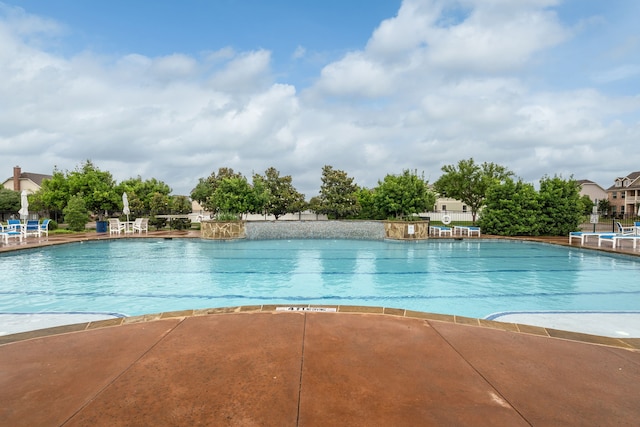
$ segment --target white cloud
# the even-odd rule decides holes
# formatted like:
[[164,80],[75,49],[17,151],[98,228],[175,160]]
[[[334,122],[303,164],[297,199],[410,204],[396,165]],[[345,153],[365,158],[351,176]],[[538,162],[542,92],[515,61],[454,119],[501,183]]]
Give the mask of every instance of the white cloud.
[[294,59],[299,59],[303,58],[306,54],[306,49],[302,46],[298,45],[295,50],[292,56]]
[[234,57],[229,61],[225,63],[224,68],[213,75],[210,81],[211,86],[221,91],[230,92],[249,92],[262,89],[267,85],[270,80],[270,63],[271,55],[269,51],[263,50],[244,53]]
[[354,95],[373,98],[389,94],[391,86],[386,69],[376,62],[370,60],[360,53],[350,53],[340,61],[327,66],[322,70],[321,77],[317,87],[322,91],[329,95],[346,97]]
[[[557,90],[529,73],[529,67],[544,65],[545,53],[568,40],[591,30],[585,28],[578,34],[562,23],[554,11],[555,1],[467,0],[405,0],[397,13],[372,30],[368,44],[324,65],[313,86],[302,88],[275,82],[271,52],[265,50],[237,51],[225,48],[195,56],[183,53],[154,57],[136,53],[114,56],[88,51],[65,57],[46,47],[44,34],[59,37],[65,30],[55,22],[0,5],[0,147],[6,167],[19,164],[26,172],[50,173],[54,166],[69,170],[88,158],[120,180],[139,175],[162,180],[182,194],[188,194],[199,179],[226,165],[248,176],[274,166],[284,175],[292,175],[294,183],[309,198],[318,193],[322,165],[344,170],[363,186],[372,187],[388,173],[399,173],[404,169],[417,169],[433,181],[440,175],[440,167],[470,157],[505,165],[530,182],[554,173],[591,179],[607,187],[613,177],[640,169],[633,155],[640,136],[640,97],[607,94],[598,86]],[[629,60],[628,65],[604,66],[595,83],[635,76],[637,69]],[[302,47],[296,48],[294,59],[307,55]]]

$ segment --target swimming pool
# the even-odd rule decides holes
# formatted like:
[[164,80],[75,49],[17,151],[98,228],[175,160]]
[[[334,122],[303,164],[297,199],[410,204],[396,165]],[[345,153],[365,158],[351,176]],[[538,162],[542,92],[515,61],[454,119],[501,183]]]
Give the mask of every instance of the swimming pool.
[[1,256],[0,313],[93,312],[133,315],[188,309],[263,304],[295,304],[380,306],[482,318],[497,312],[516,311],[640,311],[640,262],[635,258],[544,244],[495,240],[457,240],[414,242],[331,240],[278,240],[221,242],[195,239],[119,239],[106,241],[93,241],[7,253]]

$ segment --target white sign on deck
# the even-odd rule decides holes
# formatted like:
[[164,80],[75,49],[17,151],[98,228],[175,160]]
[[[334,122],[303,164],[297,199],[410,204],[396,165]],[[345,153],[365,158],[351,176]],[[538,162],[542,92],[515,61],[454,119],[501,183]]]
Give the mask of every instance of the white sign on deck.
[[276,307],[276,311],[300,311],[321,312],[337,312],[336,308],[322,307],[294,307],[288,306],[290,307]]

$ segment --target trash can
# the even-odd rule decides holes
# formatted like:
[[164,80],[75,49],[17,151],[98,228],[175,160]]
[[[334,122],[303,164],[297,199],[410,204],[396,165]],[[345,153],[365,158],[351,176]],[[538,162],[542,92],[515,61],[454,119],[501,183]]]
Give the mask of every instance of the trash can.
[[99,233],[105,233],[107,232],[107,228],[108,222],[104,221],[96,221],[96,232]]

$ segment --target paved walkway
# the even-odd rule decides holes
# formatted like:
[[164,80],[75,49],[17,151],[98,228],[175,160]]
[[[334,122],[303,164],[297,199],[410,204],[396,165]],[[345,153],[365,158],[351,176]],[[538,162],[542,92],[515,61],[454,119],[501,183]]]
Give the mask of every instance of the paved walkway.
[[443,321],[388,315],[356,313],[275,312],[277,311],[176,317],[42,337],[0,345],[0,419],[5,426],[175,426],[188,425],[235,426],[472,426],[531,426],[593,425],[606,426],[638,425],[640,407],[640,340],[626,342],[629,348],[581,342]]

